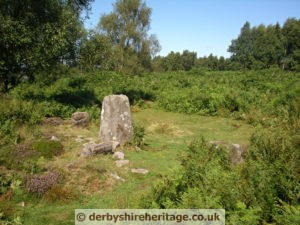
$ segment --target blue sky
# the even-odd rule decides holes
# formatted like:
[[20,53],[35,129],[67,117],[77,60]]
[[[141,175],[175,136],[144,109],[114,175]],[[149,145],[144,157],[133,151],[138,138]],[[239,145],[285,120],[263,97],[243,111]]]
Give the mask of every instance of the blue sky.
[[[230,55],[227,51],[232,39],[237,38],[241,28],[246,21],[250,22],[251,26],[256,26],[263,23],[264,25],[274,24],[278,21],[282,26],[286,19],[291,17],[300,18],[300,0],[146,0],[147,7],[152,8],[151,27],[149,34],[156,34],[162,47],[162,51],[158,54],[165,56],[171,51],[176,51],[181,52],[186,49],[197,52],[198,56],[207,56],[211,53],[215,55],[229,57]],[[90,19],[85,21],[86,28],[93,28],[98,24],[100,16],[112,11],[114,0],[95,0],[92,5],[92,9],[89,15]]]

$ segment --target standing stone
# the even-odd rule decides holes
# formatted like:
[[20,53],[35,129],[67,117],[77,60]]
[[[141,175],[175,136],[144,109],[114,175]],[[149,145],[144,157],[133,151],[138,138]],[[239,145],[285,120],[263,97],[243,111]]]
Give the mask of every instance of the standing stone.
[[131,117],[130,106],[128,98],[126,95],[110,95],[105,97],[102,103],[101,119],[100,132],[100,137],[103,142],[116,141],[122,145],[130,141],[133,135],[133,130]]

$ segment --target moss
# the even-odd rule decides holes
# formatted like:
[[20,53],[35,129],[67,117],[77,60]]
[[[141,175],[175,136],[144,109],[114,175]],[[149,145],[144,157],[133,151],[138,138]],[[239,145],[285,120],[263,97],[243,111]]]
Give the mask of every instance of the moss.
[[41,140],[39,141],[38,141],[33,144],[33,148],[39,155],[40,156],[47,158],[52,158],[59,155],[63,152],[63,146],[59,141],[45,140]]

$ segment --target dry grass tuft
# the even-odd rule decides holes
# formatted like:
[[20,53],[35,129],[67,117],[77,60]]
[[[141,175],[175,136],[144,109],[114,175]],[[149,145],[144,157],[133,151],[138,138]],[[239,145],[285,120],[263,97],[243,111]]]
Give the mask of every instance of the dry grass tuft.
[[147,129],[147,131],[150,133],[162,134],[169,135],[178,136],[182,136],[184,135],[184,131],[181,130],[181,129],[174,125],[170,123],[162,122],[153,122]]

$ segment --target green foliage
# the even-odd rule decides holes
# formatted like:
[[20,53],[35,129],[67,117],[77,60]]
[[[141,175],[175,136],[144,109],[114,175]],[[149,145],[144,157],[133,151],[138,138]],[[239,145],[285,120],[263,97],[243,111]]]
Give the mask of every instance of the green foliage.
[[290,137],[291,133],[283,130],[276,129],[268,131],[258,131],[253,136],[251,140],[251,147],[249,150],[245,168],[242,176],[249,181],[248,185],[253,189],[257,188],[261,191],[254,192],[253,200],[255,199],[259,204],[263,211],[263,216],[266,221],[273,220],[276,213],[277,204],[279,200],[293,204],[297,204],[298,195],[300,188],[299,184],[300,178],[300,172],[298,163],[300,159],[300,155],[297,146],[293,144]]
[[1,87],[5,92],[25,79],[34,79],[37,71],[48,71],[63,59],[67,63],[74,62],[76,54],[77,43],[82,34],[82,25],[79,17],[82,10],[88,7],[90,0],[86,0],[80,1],[76,0],[68,1],[56,1],[50,0],[39,2],[30,0],[26,1],[5,1],[1,3],[0,10],[0,21],[1,25],[0,30],[1,35],[0,42],[1,55],[0,58],[0,73]]
[[144,141],[145,133],[145,128],[143,126],[136,124],[134,124],[133,127],[133,138],[131,142],[131,144],[137,147],[141,148],[145,145]]
[[155,55],[156,52],[160,50],[159,44],[155,36],[148,35],[150,24],[151,9],[147,7],[146,3],[140,0],[117,0],[113,7],[113,11],[107,15],[103,15],[100,19],[99,28],[111,41],[113,47],[115,70],[127,74],[138,74],[145,70],[151,70],[151,56]]
[[289,224],[296,224],[298,212],[298,195],[300,187],[299,167],[298,163],[300,158],[299,152],[296,146],[289,141],[289,136],[283,132],[265,131],[258,131],[253,137],[251,143],[251,147],[248,153],[245,164],[239,167],[234,167],[230,165],[226,151],[207,145],[203,139],[192,143],[182,161],[182,168],[175,176],[165,178],[153,188],[152,193],[143,200],[142,207],[177,208],[226,208],[227,220],[228,224],[259,224],[260,221],[271,222],[277,221],[281,225],[288,221]]
[[40,157],[51,158],[52,158],[55,156],[57,156],[62,153],[63,149],[63,145],[58,141],[46,140],[42,140],[35,142],[33,145],[33,149],[37,152]]
[[236,186],[238,179],[238,174],[230,167],[227,152],[221,149],[216,149],[212,146],[207,145],[203,139],[198,140],[200,141],[194,141],[189,147],[186,154],[182,160],[182,167],[175,177],[170,178],[166,178],[158,185],[154,188],[151,194],[153,202],[152,204],[156,205],[160,208],[225,208],[228,210],[233,209],[237,203],[236,195],[238,194]]
[[237,166],[230,165],[229,157],[227,152],[209,145],[203,140],[193,142],[182,159],[182,168],[172,177],[166,177],[157,184],[149,195],[143,199],[141,205],[147,208],[157,207],[162,208],[225,208],[226,212],[226,222],[230,224],[259,224],[264,223],[293,224],[297,224],[299,215],[299,209],[300,171],[299,162],[300,158],[299,145],[293,139],[295,132],[293,127],[288,125],[280,127],[271,127],[267,129],[258,129],[253,135],[251,139],[251,144],[246,157],[244,164]]
[[[297,207],[297,193],[299,193],[299,152],[299,112],[299,74],[294,72],[284,72],[275,68],[267,70],[240,72],[214,72],[196,68],[188,72],[172,72],[135,76],[121,76],[112,72],[91,72],[79,76],[76,69],[71,77],[63,77],[51,83],[38,82],[34,84],[24,82],[12,90],[9,95],[1,96],[0,120],[1,124],[0,155],[1,164],[16,171],[32,174],[40,173],[44,171],[38,162],[40,158],[51,158],[62,153],[62,144],[42,139],[32,143],[24,141],[18,130],[23,126],[33,127],[42,121],[45,116],[56,116],[67,118],[74,112],[78,110],[88,111],[93,119],[99,119],[101,101],[107,94],[127,94],[132,105],[141,107],[145,105],[174,112],[215,116],[225,116],[242,119],[260,128],[252,137],[249,152],[244,164],[236,167],[229,164],[227,152],[215,149],[203,141],[196,141],[189,148],[183,158],[180,170],[172,177],[164,178],[145,201],[143,207],[166,208],[225,208],[228,216],[227,220],[229,224],[258,224],[262,221],[284,223],[288,221],[293,222],[297,217],[294,211],[289,212],[287,207]],[[145,135],[145,128],[135,125],[133,145],[143,147]],[[50,187],[45,193],[49,191],[49,202],[57,202],[58,196],[66,196],[65,201],[69,200],[69,194],[60,189],[50,192]],[[165,123],[159,123],[155,129],[155,133],[171,135],[173,127]]]
[[277,224],[281,225],[290,224],[299,224],[300,220],[300,209],[299,205],[297,206],[290,205],[286,203],[283,201],[279,201],[277,208],[277,212],[275,216],[276,225]]
[[112,51],[112,43],[111,43],[109,38],[103,35],[91,32],[88,36],[82,43],[80,47],[80,65],[87,69],[91,69],[96,68],[103,70],[110,70],[114,69],[114,65]]
[[269,26],[261,25],[251,28],[249,22],[246,22],[242,28],[238,38],[233,40],[229,48],[229,52],[233,53],[231,59],[236,62],[242,65],[243,69],[258,69],[269,68],[273,65],[274,66],[281,67],[282,69],[295,70],[299,70],[299,60],[300,36],[300,21],[293,18],[292,19],[288,19],[282,27],[278,24]]

